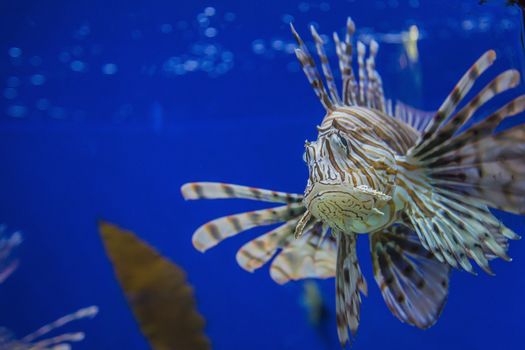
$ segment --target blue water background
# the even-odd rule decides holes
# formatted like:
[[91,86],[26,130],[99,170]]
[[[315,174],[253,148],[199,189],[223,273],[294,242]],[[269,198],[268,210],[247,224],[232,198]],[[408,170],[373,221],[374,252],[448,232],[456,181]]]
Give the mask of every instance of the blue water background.
[[[400,70],[401,45],[382,43],[377,63],[388,95],[427,109],[436,109],[466,68],[486,49],[496,48],[500,59],[481,81],[486,82],[507,67],[522,68],[519,12],[496,0],[480,7],[477,1],[283,1],[279,2],[247,1],[18,1],[0,2],[0,155],[0,221],[24,232],[25,241],[19,252],[21,267],[0,289],[0,324],[21,336],[54,319],[86,305],[98,304],[101,313],[93,320],[73,324],[64,330],[86,330],[87,338],[74,349],[118,349],[135,350],[148,349],[118,285],[97,233],[97,220],[104,218],[132,230],[186,270],[197,296],[199,309],[208,321],[206,331],[216,349],[338,349],[335,321],[333,280],[319,282],[330,313],[326,323],[317,328],[309,323],[300,301],[302,283],[279,286],[269,278],[267,266],[250,275],[235,264],[235,250],[264,230],[246,232],[203,255],[191,247],[191,234],[200,224],[222,215],[264,207],[258,203],[243,201],[183,202],[178,188],[185,182],[203,180],[228,182],[302,193],[307,174],[302,158],[304,139],[313,139],[324,112],[286,45],[292,40],[287,23],[292,17],[297,28],[310,42],[307,27],[314,22],[322,33],[341,32],[347,16],[351,14],[362,33],[399,33],[415,23],[423,34],[418,67]],[[369,296],[363,300],[361,323],[354,349],[521,349],[525,332],[525,243],[513,242],[509,252],[514,262],[494,261],[495,277],[454,272],[451,278],[449,300],[438,323],[426,332],[401,323],[388,311],[373,280],[366,236],[359,241],[360,261],[369,284]],[[525,235],[523,217],[500,215],[508,226]],[[522,87],[488,105],[496,106],[523,91]],[[514,118],[505,123],[506,127],[524,118]]]

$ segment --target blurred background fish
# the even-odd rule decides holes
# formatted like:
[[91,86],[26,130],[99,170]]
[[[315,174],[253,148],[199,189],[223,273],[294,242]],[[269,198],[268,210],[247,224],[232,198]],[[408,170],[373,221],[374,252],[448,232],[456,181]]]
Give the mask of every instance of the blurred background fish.
[[[98,307],[94,306],[90,306],[79,310],[73,313],[61,317],[55,321],[43,326],[34,332],[27,335],[19,339],[10,331],[4,328],[0,328],[0,350],[66,350],[71,349],[71,343],[83,341],[86,335],[82,332],[62,333],[54,336],[50,334],[56,329],[64,326],[71,322],[86,318],[92,318],[98,314]],[[48,336],[46,339],[44,336]]]
[[[98,307],[94,306],[90,306],[79,310],[73,313],[63,316],[56,320],[21,338],[17,338],[13,332],[6,328],[0,327],[0,350],[66,350],[71,348],[71,343],[82,341],[85,337],[84,332],[72,332],[55,335],[51,334],[56,330],[74,321],[86,318],[92,318],[98,314]],[[4,282],[16,269],[18,265],[18,258],[15,257],[14,251],[22,242],[22,235],[20,231],[8,234],[6,225],[0,225],[0,283]]]
[[22,243],[22,236],[21,232],[17,231],[11,234],[7,233],[7,225],[0,225],[0,284],[2,283],[17,269],[19,262],[18,258],[14,254],[15,249]]
[[308,280],[303,283],[303,289],[301,297],[301,304],[305,309],[308,316],[308,319],[311,324],[316,327],[320,326],[322,322],[326,321],[328,313],[327,307],[318,284],[315,280]]

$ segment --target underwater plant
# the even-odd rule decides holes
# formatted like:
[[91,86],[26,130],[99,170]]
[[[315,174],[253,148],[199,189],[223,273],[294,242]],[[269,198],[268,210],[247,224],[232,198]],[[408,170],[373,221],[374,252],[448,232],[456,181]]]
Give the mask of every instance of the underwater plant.
[[152,348],[156,350],[188,349],[197,350],[205,350],[210,349],[210,343],[204,332],[205,320],[197,311],[193,290],[186,280],[186,276],[184,270],[161,255],[154,249],[139,239],[133,232],[127,231],[107,222],[99,222],[99,228],[108,256],[112,263],[116,277],[123,291],[143,334],[146,336]]

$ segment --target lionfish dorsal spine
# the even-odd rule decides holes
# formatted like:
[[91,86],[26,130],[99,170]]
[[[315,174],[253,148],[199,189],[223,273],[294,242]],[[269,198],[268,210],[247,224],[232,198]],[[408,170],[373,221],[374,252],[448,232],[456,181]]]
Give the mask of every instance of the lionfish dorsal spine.
[[328,113],[340,106],[359,106],[377,109],[383,112],[387,112],[387,104],[384,96],[382,80],[375,66],[375,62],[379,46],[377,42],[372,39],[369,45],[369,54],[366,58],[366,45],[359,40],[357,44],[357,61],[358,65],[357,74],[357,80],[352,67],[354,50],[352,42],[355,31],[355,24],[349,17],[347,21],[345,40],[341,41],[337,33],[334,33],[333,38],[342,79],[342,96],[339,93],[326,51],[326,42],[313,26],[311,26],[311,33],[315,43],[317,53],[321,62],[321,67],[326,85],[316,64],[305,43],[291,24],[291,30],[299,46],[295,52],[305,74],[317,96]]
[[415,147],[411,150],[410,154],[415,157],[421,156],[426,151],[425,147],[435,136],[436,132],[440,127],[448,118],[471,89],[473,86],[476,79],[492,65],[496,58],[496,54],[494,50],[489,50],[478,59],[467,71],[462,77],[447,97],[425,129],[418,142]]

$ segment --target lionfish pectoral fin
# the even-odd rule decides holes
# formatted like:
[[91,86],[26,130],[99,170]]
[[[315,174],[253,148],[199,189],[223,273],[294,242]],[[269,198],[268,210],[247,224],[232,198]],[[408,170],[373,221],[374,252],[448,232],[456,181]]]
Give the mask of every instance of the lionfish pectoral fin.
[[496,95],[517,85],[520,79],[518,71],[510,70],[503,72],[486,85],[470,102],[453,114],[463,97],[468,93],[478,76],[492,64],[495,58],[495,51],[488,51],[468,70],[427,125],[418,141],[399,162],[398,184],[407,194],[405,213],[423,243],[439,260],[472,272],[469,257],[488,273],[492,274],[487,261],[497,256],[507,260],[508,239],[518,239],[516,234],[506,227],[490,212],[489,207],[517,214],[525,214],[525,128],[523,124],[496,134],[495,130],[502,120],[525,110],[525,95],[517,97],[481,121],[466,129],[461,129],[481,106]]
[[413,230],[406,226],[396,224],[382,231],[371,233],[370,244],[373,264],[374,276],[388,307],[395,316],[402,321],[423,329],[430,328],[437,320],[445,304],[448,293],[448,282],[449,266],[438,261],[432,254],[424,248]]
[[357,260],[356,243],[356,235],[348,235],[341,232],[336,232],[337,244],[336,279],[336,301],[337,331],[340,342],[343,347],[351,340],[347,330],[350,329],[352,336],[355,336],[359,325],[361,298],[360,292],[366,295],[367,291],[367,287],[366,282],[362,274]]
[[275,282],[282,284],[292,281],[310,278],[319,278],[323,279],[330,278],[335,276],[336,257],[337,253],[336,239],[327,233],[328,229],[322,222],[315,220],[311,220],[306,226],[301,236],[296,239],[292,237],[282,245],[282,250],[277,254],[270,267],[270,275]]
[[[238,263],[243,269],[252,272],[261,267],[275,256],[270,268],[271,277],[279,284],[283,284],[291,280],[297,280],[307,278],[327,278],[335,276],[335,267],[336,247],[335,238],[327,234],[328,230],[322,223],[307,215],[306,209],[302,203],[302,195],[229,184],[205,182],[185,184],[182,188],[183,196],[187,199],[207,199],[236,198],[285,203],[286,205],[223,217],[211,221],[197,229],[193,236],[193,244],[199,251],[204,251],[216,245],[226,238],[255,227],[281,223],[278,227],[248,242],[237,252],[236,259]],[[294,234],[300,232],[299,238],[294,239]]]
[[239,233],[258,226],[264,226],[291,221],[298,218],[304,213],[305,209],[302,203],[302,195],[268,190],[250,187],[220,183],[204,182],[197,182],[183,185],[181,191],[185,199],[207,199],[236,198],[285,203],[286,205],[271,208],[225,216],[211,221],[198,228],[194,234],[192,240],[195,248],[202,252],[216,245],[226,238],[233,236]]

